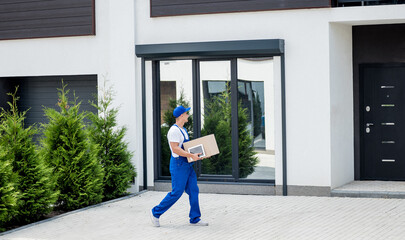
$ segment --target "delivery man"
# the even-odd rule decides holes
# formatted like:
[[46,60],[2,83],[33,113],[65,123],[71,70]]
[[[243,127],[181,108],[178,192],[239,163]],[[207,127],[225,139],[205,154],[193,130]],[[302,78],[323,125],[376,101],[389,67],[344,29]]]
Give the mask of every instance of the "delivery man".
[[151,210],[151,219],[154,226],[158,227],[160,226],[159,217],[169,209],[182,195],[184,191],[189,195],[190,209],[189,218],[190,216],[190,224],[194,226],[208,226],[208,223],[200,220],[201,216],[198,197],[199,191],[197,184],[197,177],[193,167],[193,163],[188,162],[187,157],[190,157],[194,160],[201,160],[198,153],[192,154],[185,151],[182,144],[190,140],[187,131],[184,127],[184,125],[188,120],[188,112],[190,109],[183,106],[178,106],[173,110],[173,115],[176,119],[176,123],[169,129],[167,136],[171,152],[170,169],[172,185],[172,189],[160,203]]

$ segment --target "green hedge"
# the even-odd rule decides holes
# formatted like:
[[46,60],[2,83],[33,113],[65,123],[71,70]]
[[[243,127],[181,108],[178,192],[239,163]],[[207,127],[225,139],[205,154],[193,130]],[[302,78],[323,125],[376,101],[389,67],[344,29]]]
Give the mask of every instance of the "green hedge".
[[42,147],[41,152],[44,157],[46,162],[53,168],[53,173],[56,179],[57,184],[57,188],[60,192],[58,202],[58,208],[65,210],[71,210],[76,209],[101,202],[103,197],[103,181],[104,173],[98,158],[98,154],[100,150],[99,146],[89,140],[89,132],[85,127],[83,120],[86,114],[79,112],[81,102],[77,103],[77,97],[69,104],[67,96],[69,90],[65,90],[66,85],[63,85],[58,94],[59,98],[59,111],[48,107],[44,111],[50,123],[43,125],[44,129],[43,138],[41,139]]
[[36,150],[36,147],[32,139],[37,131],[35,127],[24,128],[24,121],[26,112],[19,112],[17,108],[17,103],[18,97],[16,97],[17,88],[15,94],[10,94],[13,102],[9,102],[10,110],[2,110],[2,122],[0,126],[1,135],[0,140],[0,149],[4,150],[0,161],[4,164],[11,163],[12,171],[16,180],[15,185],[15,189],[19,192],[16,204],[16,208],[14,212],[9,211],[9,216],[12,216],[12,224],[23,224],[38,220],[52,210],[52,206],[57,199],[58,193],[55,189],[55,184],[53,180],[50,176],[51,169],[46,165]]
[[[127,194],[126,190],[136,175],[135,170],[130,161],[133,154],[127,150],[127,144],[123,140],[126,133],[126,128],[117,128],[116,121],[117,109],[107,109],[112,100],[112,96],[100,100],[100,106],[93,104],[102,115],[90,114],[80,111],[80,104],[75,95],[73,101],[68,102],[66,86],[62,82],[62,88],[58,90],[59,99],[57,103],[59,110],[48,108],[43,109],[49,121],[49,124],[42,124],[41,133],[35,126],[25,127],[24,122],[26,112],[19,112],[17,108],[17,91],[7,94],[12,97],[12,102],[8,102],[9,110],[1,109],[0,114],[0,232],[8,229],[12,226],[16,226],[36,221],[42,218],[55,208],[59,210],[73,210]],[[87,115],[93,121],[91,126],[85,126],[84,119]],[[40,133],[40,147],[33,140],[34,136],[38,137]]]
[[15,187],[16,185],[16,179],[13,175],[12,167],[10,162],[6,155],[7,155],[4,149],[0,148],[0,232],[5,230],[7,224],[12,217],[16,212],[16,205],[18,198],[18,193]]

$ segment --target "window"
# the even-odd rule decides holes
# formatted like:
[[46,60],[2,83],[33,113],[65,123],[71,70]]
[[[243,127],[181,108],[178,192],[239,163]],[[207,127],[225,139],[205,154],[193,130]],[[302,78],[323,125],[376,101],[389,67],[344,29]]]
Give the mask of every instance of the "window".
[[[253,179],[275,179],[275,130],[274,91],[273,60],[270,58],[246,58],[237,60],[238,78],[238,101],[240,105],[239,127],[242,125],[246,132],[242,134],[239,132],[239,142],[244,141],[250,141],[253,143],[249,147],[253,148],[256,154],[251,156],[246,153],[248,146],[241,146],[245,149],[239,149],[239,158],[240,178]],[[250,167],[253,165],[253,169]]]
[[201,91],[202,93],[200,98],[201,104],[201,110],[200,114],[201,120],[201,135],[203,136],[211,134],[215,134],[220,154],[211,157],[200,162],[201,168],[199,175],[226,175],[232,177],[232,137],[231,108],[231,84],[231,62],[228,60],[224,61],[199,61]]
[[[193,111],[192,101],[193,97],[192,84],[192,60],[180,60],[178,61],[159,61],[159,71],[155,74],[159,74],[160,94],[160,141],[161,143],[160,156],[161,176],[170,176],[169,166],[171,153],[167,139],[167,134],[169,129],[175,122],[172,112],[175,107],[180,104],[192,108],[191,110]],[[191,114],[188,122],[184,126],[188,131],[191,139],[193,136],[193,118]]]
[[[161,146],[162,110],[170,110],[164,106],[160,106],[163,98],[175,95],[165,88],[165,93],[161,95],[161,77],[164,72],[160,70],[163,62],[170,61],[169,65],[175,66],[174,62],[188,61],[188,66],[183,65],[183,70],[177,72],[178,76],[187,73],[189,81],[180,84],[178,80],[169,80],[177,83],[166,83],[176,88],[176,98],[179,99],[179,87],[191,86],[189,100],[192,107],[192,127],[190,132],[194,138],[202,136],[203,132],[209,132],[207,125],[209,121],[218,123],[226,134],[225,144],[219,144],[227,158],[221,165],[213,167],[214,162],[213,158],[204,163],[199,160],[195,166],[199,180],[210,181],[275,183],[274,166],[276,161],[281,163],[282,169],[277,170],[282,178],[283,194],[287,195],[287,161],[285,103],[285,80],[284,39],[262,39],[258,40],[249,40],[155,44],[135,45],[136,56],[142,57],[142,126],[146,129],[147,118],[146,113],[147,99],[146,88],[152,84],[153,125],[153,154],[155,179],[170,179],[162,173]],[[152,145],[143,144],[143,186],[147,187],[147,173],[148,159],[147,148]],[[209,107],[213,99],[222,101],[221,109],[216,106],[210,106],[222,110],[222,115],[209,116]],[[147,143],[147,131],[142,132],[143,143]],[[219,129],[214,129],[218,142]],[[277,130],[277,142],[275,139]]]
[[187,107],[191,107],[191,115],[188,122],[185,126],[189,132],[191,139],[210,134],[215,134],[220,153],[202,161],[198,161],[195,165],[199,180],[263,182],[274,182],[275,176],[275,142],[273,68],[273,58],[231,58],[226,59],[158,60],[152,61],[155,84],[155,96],[155,108],[161,111],[155,117],[159,132],[155,141],[159,142],[156,157],[158,169],[158,179],[170,179],[169,167],[170,159],[170,151],[166,136],[169,128],[176,122],[171,113],[175,107],[181,104]]

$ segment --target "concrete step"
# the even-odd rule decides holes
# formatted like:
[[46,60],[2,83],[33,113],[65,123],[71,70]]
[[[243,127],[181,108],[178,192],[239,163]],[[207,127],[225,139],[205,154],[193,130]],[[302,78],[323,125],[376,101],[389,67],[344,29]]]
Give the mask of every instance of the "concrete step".
[[336,188],[331,191],[331,197],[344,197],[367,198],[388,198],[405,199],[405,182],[393,181],[354,181],[341,187]]

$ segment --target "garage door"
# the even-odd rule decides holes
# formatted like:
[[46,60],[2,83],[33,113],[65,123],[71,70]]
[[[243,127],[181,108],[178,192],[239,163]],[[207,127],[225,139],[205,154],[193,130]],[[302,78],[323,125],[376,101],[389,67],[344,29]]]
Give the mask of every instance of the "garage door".
[[67,84],[67,89],[71,89],[68,95],[69,101],[73,100],[73,91],[82,104],[80,108],[81,111],[88,111],[97,112],[97,110],[89,104],[89,100],[94,100],[97,93],[97,75],[78,75],[73,76],[55,76],[33,77],[22,77],[0,78],[0,106],[6,108],[8,107],[6,102],[12,100],[5,94],[8,92],[13,92],[16,85],[20,86],[17,94],[20,98],[18,105],[19,109],[22,110],[30,109],[27,114],[25,122],[26,126],[36,123],[46,123],[47,119],[44,115],[43,107],[47,107],[56,109],[60,108],[57,106],[58,98],[58,93],[57,89],[62,87],[61,79]]

